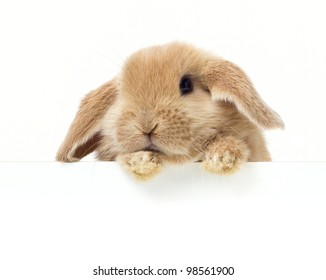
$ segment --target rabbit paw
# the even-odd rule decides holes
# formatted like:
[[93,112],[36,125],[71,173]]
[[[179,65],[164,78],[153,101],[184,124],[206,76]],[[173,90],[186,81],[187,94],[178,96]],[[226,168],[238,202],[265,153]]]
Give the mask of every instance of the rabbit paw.
[[209,145],[207,150],[205,154],[205,158],[203,162],[203,168],[207,171],[211,173],[215,173],[223,175],[230,175],[239,170],[243,163],[247,160],[248,156],[246,145],[242,141],[232,137],[225,137]]
[[129,172],[136,178],[140,180],[147,180],[151,178],[161,171],[162,165],[162,161],[157,153],[149,151],[140,151],[138,152],[125,154],[117,156],[117,161],[121,163],[124,168]]

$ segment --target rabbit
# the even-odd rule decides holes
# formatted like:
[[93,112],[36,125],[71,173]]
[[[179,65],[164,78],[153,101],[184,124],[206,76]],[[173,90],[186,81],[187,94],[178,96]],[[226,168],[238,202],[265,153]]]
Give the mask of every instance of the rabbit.
[[64,140],[56,155],[56,160],[62,162],[75,162],[96,150],[98,160],[111,161],[116,160],[137,179],[147,180],[160,172],[164,163],[174,163],[178,164],[191,161],[199,161],[206,171],[224,175],[233,174],[247,161],[271,161],[261,129],[284,128],[284,123],[278,114],[268,107],[258,94],[245,72],[233,63],[186,43],[175,42],[162,45],[154,46],[137,51],[128,58],[119,75],[85,96]]

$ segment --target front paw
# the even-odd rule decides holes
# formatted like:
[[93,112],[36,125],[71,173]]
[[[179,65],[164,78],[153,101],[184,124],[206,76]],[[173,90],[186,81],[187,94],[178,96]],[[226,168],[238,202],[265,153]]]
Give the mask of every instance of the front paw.
[[124,168],[129,172],[136,178],[140,180],[147,180],[151,178],[161,171],[162,165],[162,161],[158,154],[154,152],[148,151],[140,151],[138,152],[125,154],[117,156],[117,161],[121,163]]
[[246,145],[241,141],[230,137],[225,139],[210,146],[205,154],[205,158],[202,164],[205,170],[211,173],[215,173],[223,175],[228,175],[232,174],[238,170],[248,158],[248,151]]

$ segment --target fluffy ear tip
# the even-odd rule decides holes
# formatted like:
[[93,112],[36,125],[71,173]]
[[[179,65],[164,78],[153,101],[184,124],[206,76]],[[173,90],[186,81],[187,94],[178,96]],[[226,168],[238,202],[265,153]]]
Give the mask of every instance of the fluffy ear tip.
[[269,128],[270,129],[280,129],[285,130],[285,125],[282,119],[277,115],[277,116],[273,122],[271,124]]
[[68,162],[66,161],[68,160],[63,157],[59,155],[56,155],[55,160],[55,161],[59,162],[63,162],[61,163],[66,162]]
[[285,125],[283,121],[281,121],[281,123],[279,127],[280,129],[285,130]]
[[274,128],[278,128],[284,130],[285,128],[285,124],[280,116],[276,113],[276,118],[277,116],[276,121],[276,127]]
[[278,129],[285,130],[285,125],[282,121],[281,123],[279,123],[276,125],[271,128],[273,129]]
[[59,152],[58,152],[55,158],[55,160],[59,162],[66,163],[76,162],[80,160],[79,158],[73,157],[69,157],[66,155]]

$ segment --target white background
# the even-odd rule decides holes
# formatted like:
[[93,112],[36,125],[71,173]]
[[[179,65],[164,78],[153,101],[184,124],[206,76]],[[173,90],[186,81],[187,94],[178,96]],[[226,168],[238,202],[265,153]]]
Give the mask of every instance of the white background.
[[24,1],[14,0],[0,2],[0,75],[1,79],[0,88],[1,99],[0,106],[0,160],[53,160],[57,149],[64,137],[77,109],[80,99],[88,92],[116,75],[127,56],[140,48],[176,40],[188,42],[213,52],[240,65],[247,72],[265,101],[282,116],[286,125],[286,131],[270,131],[266,135],[273,158],[277,161],[305,161],[326,160],[325,108],[325,82],[326,48],[325,29],[326,23],[324,1],[206,1],[152,1],[148,0],[130,1],[123,0],[115,1]]
[[[234,280],[287,279],[325,279],[326,228],[324,223],[326,172],[325,163],[250,163],[232,177],[223,177],[206,174],[195,164],[168,167],[154,180],[145,184],[137,183],[124,173],[116,163],[90,162],[63,165],[58,163],[37,161],[52,161],[84,94],[116,75],[127,56],[139,48],[176,40],[189,42],[215,53],[240,65],[249,75],[265,101],[282,116],[286,125],[286,131],[271,131],[266,134],[274,161],[324,161],[326,157],[325,109],[326,21],[323,1],[209,1],[205,0],[195,1],[124,1],[62,1],[0,1],[0,161],[34,161],[29,163],[0,162],[0,279],[96,279],[90,273],[96,266],[143,267],[149,265],[158,268],[171,267],[224,265],[236,267],[237,275],[225,278]],[[174,279],[194,279],[180,276]],[[134,279],[126,277],[113,279]]]

